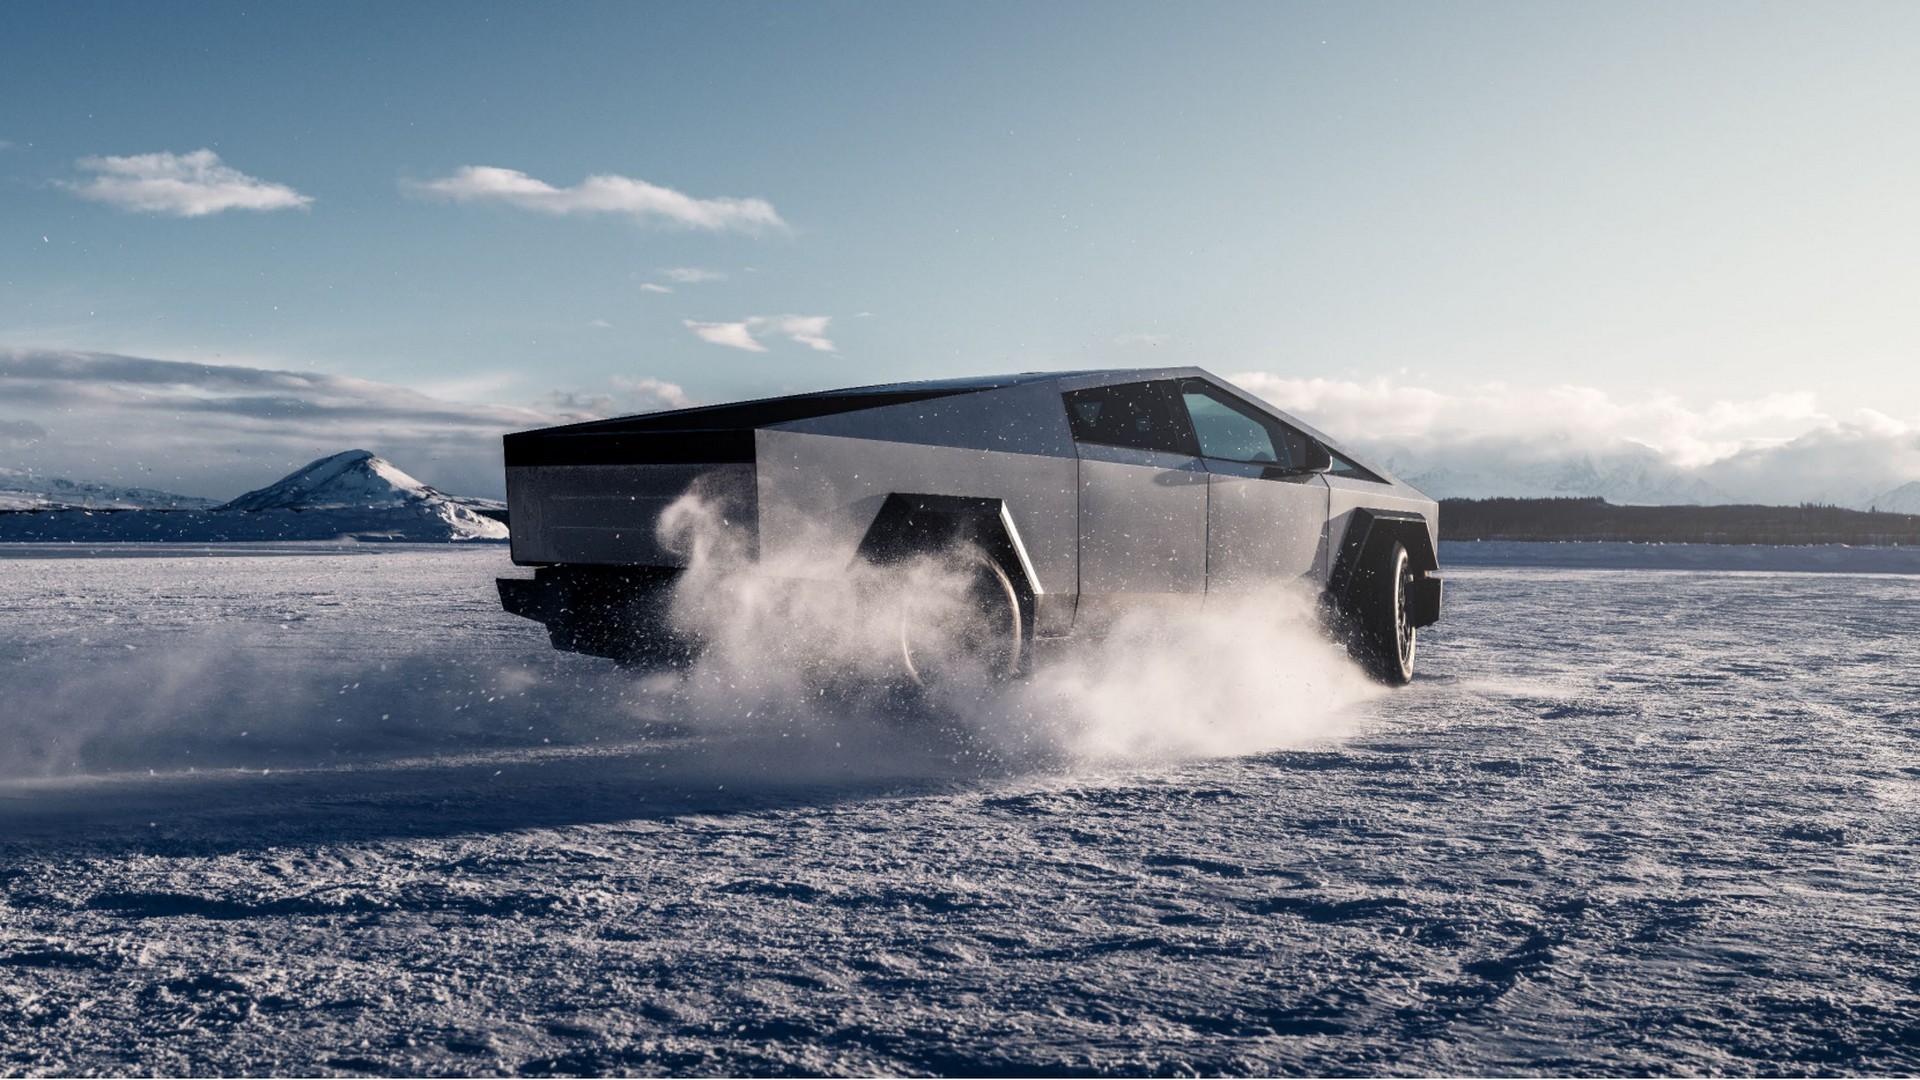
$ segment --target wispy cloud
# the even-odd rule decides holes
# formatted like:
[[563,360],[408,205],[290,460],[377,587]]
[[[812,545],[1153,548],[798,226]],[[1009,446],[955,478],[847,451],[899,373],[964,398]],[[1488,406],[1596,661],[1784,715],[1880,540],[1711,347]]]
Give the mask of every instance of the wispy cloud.
[[701,339],[710,343],[756,352],[766,352],[767,348],[754,338],[747,322],[700,322],[692,320],[684,320],[685,326]]
[[[1251,371],[1232,378],[1435,495],[1611,494],[1646,501],[1834,502],[1863,506],[1920,476],[1920,420],[1891,417],[1871,410],[1829,414],[1811,394],[1771,395],[1697,403],[1662,394],[1621,397],[1577,386],[1433,388],[1396,380],[1303,379]],[[617,413],[688,407],[696,402],[683,386],[651,376],[616,377],[603,391],[557,393],[540,408],[460,404],[446,396],[500,389],[491,376],[472,376],[423,389],[307,371],[162,360],[125,355],[0,347],[0,446],[6,446],[10,465],[50,475],[224,497],[261,485],[316,457],[357,445],[374,449],[442,490],[485,495],[499,492],[501,433]],[[826,316],[776,316],[688,326],[708,341],[764,352],[763,338],[784,337],[813,348],[829,347]]]
[[26,438],[13,463],[55,476],[160,488],[224,498],[270,481],[299,464],[342,449],[366,445],[443,490],[477,494],[498,493],[501,434],[582,417],[560,410],[462,404],[394,384],[312,372],[195,363],[98,353],[0,348],[0,429]]
[[79,169],[96,174],[90,179],[60,185],[80,197],[130,210],[182,217],[200,217],[234,209],[265,211],[308,207],[314,200],[290,187],[249,176],[222,163],[215,151],[203,149],[184,154],[164,152],[129,156],[98,156],[81,158],[75,163]]
[[47,428],[37,423],[23,420],[0,420],[0,444],[11,445],[24,445],[40,441],[48,436]]
[[770,336],[783,336],[794,342],[822,352],[837,352],[832,341],[825,336],[831,316],[780,315],[776,316],[752,316],[740,322],[699,322],[687,319],[684,324],[697,336],[710,343],[757,352],[768,351],[760,339]]
[[1667,393],[1622,400],[1600,390],[1579,386],[1515,387],[1497,382],[1455,390],[1437,390],[1384,379],[1365,381],[1285,378],[1261,372],[1233,375],[1235,383],[1305,416],[1327,416],[1374,439],[1454,444],[1492,437],[1511,438],[1533,443],[1593,449],[1623,438],[1645,445],[1680,467],[1699,467],[1757,446],[1777,444],[1831,420],[1811,393],[1773,394],[1745,400],[1721,400],[1699,407]]
[[1168,335],[1162,334],[1136,333],[1125,333],[1114,336],[1113,345],[1123,347],[1140,345],[1151,346],[1156,346],[1168,340]]
[[669,287],[652,282],[640,284],[640,291],[657,294],[670,294],[675,291]]
[[594,319],[589,322],[588,327],[596,329],[612,329],[614,324],[604,319]]
[[1920,424],[1865,410],[1837,416],[1823,410],[1812,393],[1774,394],[1696,404],[1665,393],[1623,399],[1586,386],[1518,387],[1495,383],[1460,389],[1433,389],[1384,378],[1364,381],[1283,377],[1262,371],[1232,375],[1232,381],[1290,411],[1436,495],[1608,495],[1646,501],[1834,502],[1865,506],[1873,497],[1920,477]]
[[592,175],[573,187],[557,187],[516,170],[490,166],[463,166],[448,177],[410,185],[419,193],[460,203],[502,204],[553,215],[613,214],[648,223],[661,223],[699,230],[753,232],[787,227],[772,205],[762,198],[698,198],[638,179],[608,174]]
[[631,378],[616,376],[611,380],[618,391],[624,394],[634,407],[649,411],[690,407],[697,403],[680,385],[653,377]]
[[634,378],[615,376],[611,379],[612,391],[583,391],[575,390],[555,391],[548,398],[554,407],[571,414],[583,414],[597,417],[619,414],[686,408],[699,403],[679,385],[653,377]]
[[749,318],[748,324],[757,334],[767,332],[785,335],[795,342],[821,352],[836,352],[834,344],[824,336],[832,317],[826,316],[812,316],[782,315],[782,316]]
[[728,276],[725,272],[701,268],[683,267],[663,268],[660,273],[679,284],[692,284],[725,280]]

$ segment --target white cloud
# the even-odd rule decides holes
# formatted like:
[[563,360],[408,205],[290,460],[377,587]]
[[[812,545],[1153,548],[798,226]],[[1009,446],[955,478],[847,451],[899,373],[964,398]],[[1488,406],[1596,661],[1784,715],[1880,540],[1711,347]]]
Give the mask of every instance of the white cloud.
[[249,176],[223,164],[217,154],[208,148],[185,154],[157,153],[121,157],[103,156],[80,158],[76,167],[98,175],[82,182],[61,184],[76,195],[129,210],[196,218],[232,209],[263,211],[308,207],[314,200],[290,187]]
[[726,272],[699,268],[680,267],[676,268],[663,268],[660,272],[673,281],[683,284],[692,284],[725,280],[728,276]]
[[616,388],[623,392],[634,407],[644,411],[687,408],[697,403],[680,385],[653,377],[631,379],[616,375],[612,380]]
[[671,294],[674,290],[668,287],[654,283],[643,283],[640,287],[641,291],[658,294]]
[[766,347],[754,339],[747,322],[710,323],[685,320],[683,324],[698,337],[707,342],[755,352],[766,352]]
[[591,418],[689,407],[699,403],[679,385],[653,377],[629,378],[615,375],[611,380],[613,391],[553,391],[548,399],[551,406],[570,414],[570,418]]
[[183,362],[110,354],[0,347],[0,431],[24,435],[8,464],[71,479],[141,486],[223,499],[260,486],[324,454],[364,445],[441,490],[465,494],[498,495],[501,487],[501,434],[585,417],[570,410],[460,404],[413,387],[314,372]]
[[556,389],[547,394],[545,403],[551,408],[581,419],[598,419],[612,414],[618,409],[613,395],[601,392]]
[[614,325],[605,319],[594,319],[589,322],[588,327],[596,329],[611,329]]
[[1495,383],[1444,391],[1382,379],[1363,381],[1288,378],[1261,371],[1233,375],[1230,380],[1289,411],[1435,495],[1606,495],[1618,501],[1747,501],[1771,503],[1826,502],[1865,506],[1877,495],[1920,477],[1920,425],[1865,410],[1838,416],[1825,412],[1811,393],[1774,394],[1695,405],[1664,393],[1621,399],[1595,388],[1572,386],[1525,388]]
[[1700,409],[1664,393],[1623,402],[1597,389],[1569,385],[1521,389],[1498,383],[1449,392],[1403,385],[1385,378],[1364,382],[1323,379],[1290,379],[1264,373],[1232,375],[1232,381],[1305,417],[1326,414],[1382,440],[1458,443],[1496,436],[1594,449],[1622,438],[1645,445],[1680,467],[1699,467],[1749,448],[1781,442],[1827,419],[1811,394],[1774,394],[1742,401],[1718,401]]
[[[1592,388],[1485,386],[1442,390],[1392,380],[1298,379],[1251,371],[1233,379],[1434,495],[1606,495],[1618,501],[1832,502],[1863,507],[1920,476],[1920,423],[1867,409],[1828,413],[1811,394],[1786,394],[1694,404],[1660,393],[1621,398]],[[615,413],[687,407],[696,403],[682,386],[653,377],[616,377],[607,393],[555,393],[545,408],[458,404],[446,396],[501,391],[504,376],[485,373],[421,388],[305,371],[181,362],[110,354],[0,347],[0,446],[8,446],[8,465],[75,479],[158,488],[222,498],[257,487],[322,454],[365,445],[442,490],[482,495],[499,494],[502,433]],[[764,352],[759,336],[783,335],[799,343],[826,342],[827,316],[779,316],[688,326],[708,341]]]
[[55,477],[152,488],[223,499],[271,482],[299,465],[340,450],[365,446],[443,491],[486,496],[502,495],[501,436],[510,432],[625,413],[684,408],[698,403],[682,386],[652,376],[614,377],[604,392],[553,392],[541,408],[459,404],[444,395],[500,388],[493,375],[450,380],[427,392],[420,388],[313,372],[163,360],[111,354],[0,347],[0,446],[7,449],[6,465]]
[[761,198],[699,198],[633,178],[603,174],[589,176],[578,185],[560,189],[517,170],[488,166],[464,166],[448,177],[412,185],[415,191],[461,203],[499,203],[556,215],[585,214],[619,214],[644,222],[658,222],[701,230],[754,232],[786,226],[770,203]]
[[784,315],[772,317],[752,317],[746,323],[756,334],[767,333],[778,333],[817,351],[828,352],[836,351],[834,344],[824,336],[831,318],[830,316],[809,316]]
[[776,316],[752,316],[740,322],[709,323],[686,320],[685,324],[695,335],[708,342],[756,352],[768,351],[760,339],[772,335],[784,336],[794,342],[822,352],[837,352],[832,341],[825,336],[831,316],[780,315]]
[[1112,344],[1123,347],[1136,345],[1157,346],[1168,339],[1168,335],[1162,334],[1132,333],[1123,333],[1114,337]]
[[454,402],[468,402],[498,399],[525,381],[524,373],[516,370],[493,370],[468,372],[452,376],[418,381],[412,384],[412,388],[428,396]]

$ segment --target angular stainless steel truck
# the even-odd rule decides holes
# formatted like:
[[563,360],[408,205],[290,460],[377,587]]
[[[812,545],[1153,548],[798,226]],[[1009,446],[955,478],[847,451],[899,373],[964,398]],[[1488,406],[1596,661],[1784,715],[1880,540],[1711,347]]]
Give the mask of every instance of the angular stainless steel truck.
[[[1274,581],[1303,583],[1321,596],[1323,611],[1359,660],[1386,683],[1406,683],[1413,674],[1417,628],[1433,623],[1440,612],[1437,503],[1320,432],[1199,368],[1087,371],[882,385],[632,416],[509,434],[505,448],[512,559],[535,575],[498,581],[505,610],[544,623],[555,647],[640,664],[678,661],[695,648],[668,625],[670,594],[689,557],[660,536],[661,513],[691,489],[720,502],[765,563],[802,541],[834,558],[882,565],[940,552],[966,566],[978,623],[940,647],[967,649],[1000,674],[1015,674],[1028,664],[1035,644],[1095,633],[1120,613],[1150,604],[1189,606]],[[930,665],[904,630],[901,662],[911,675]]]

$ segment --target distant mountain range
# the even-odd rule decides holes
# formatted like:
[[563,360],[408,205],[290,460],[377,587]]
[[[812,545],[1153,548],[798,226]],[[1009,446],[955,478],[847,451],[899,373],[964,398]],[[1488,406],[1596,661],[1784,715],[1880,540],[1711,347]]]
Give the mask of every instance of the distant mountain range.
[[[1493,461],[1470,468],[1439,466],[1420,471],[1415,462],[1384,461],[1417,487],[1443,501],[1442,526],[1446,539],[1653,540],[1666,542],[1920,544],[1920,482],[1908,483],[1850,508],[1830,506],[1772,507],[1740,505],[1700,479],[1681,473],[1651,451],[1530,463]],[[448,495],[424,484],[368,450],[351,450],[316,460],[276,482],[223,503],[151,489],[79,482],[0,468],[0,542],[179,541],[195,542],[352,539],[424,542],[505,540],[505,504],[497,500]]]
[[1742,505],[1690,506],[1617,506],[1599,498],[1497,499],[1443,499],[1440,510],[1441,539],[1448,541],[1571,541],[1753,545],[1785,545],[1920,546],[1920,515],[1862,511],[1839,507],[1811,505],[1794,507]]
[[115,486],[47,477],[24,471],[0,468],[0,511],[43,510],[207,509],[218,505],[216,500],[180,495],[154,489]]
[[27,487],[21,473],[1,474],[0,541],[69,542],[142,541],[206,542],[351,539],[417,542],[494,541],[507,539],[504,502],[449,495],[427,486],[368,450],[352,450],[314,461],[277,482],[224,503],[148,490],[35,478]]
[[1435,465],[1415,459],[1388,464],[1388,468],[1425,493],[1436,498],[1526,498],[1599,497],[1620,505],[1706,505],[1736,501],[1728,494],[1705,481],[1675,468],[1651,449],[1596,456],[1588,454],[1547,461],[1497,461],[1469,466]]
[[1379,455],[1383,466],[1434,499],[1488,499],[1599,498],[1617,506],[1671,506],[1817,502],[1857,509],[1920,513],[1920,480],[1886,488],[1887,476],[1867,469],[1835,474],[1827,464],[1810,471],[1786,461],[1754,461],[1739,469],[1727,461],[1697,470],[1680,468],[1654,449],[1623,441],[1596,451],[1538,452],[1539,448],[1474,442],[1433,447],[1387,449]]
[[1920,481],[1908,483],[1881,495],[1871,501],[1870,508],[1880,511],[1907,514],[1920,514]]

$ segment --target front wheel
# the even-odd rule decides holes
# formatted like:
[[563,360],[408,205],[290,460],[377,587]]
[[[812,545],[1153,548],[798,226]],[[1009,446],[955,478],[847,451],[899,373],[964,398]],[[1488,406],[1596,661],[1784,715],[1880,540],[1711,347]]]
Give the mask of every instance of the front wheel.
[[1361,659],[1375,677],[1391,685],[1404,685],[1412,679],[1415,657],[1417,632],[1412,620],[1411,604],[1415,575],[1409,553],[1403,544],[1394,542],[1381,560],[1370,568],[1363,581],[1355,612],[1358,621],[1356,646]]

